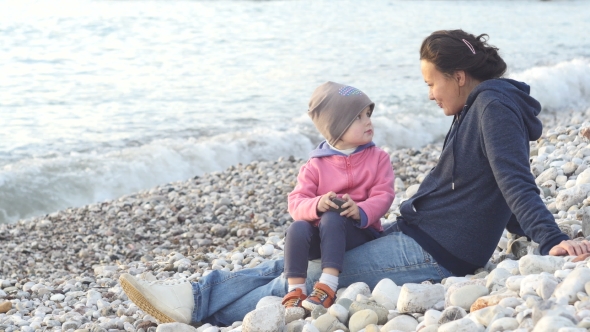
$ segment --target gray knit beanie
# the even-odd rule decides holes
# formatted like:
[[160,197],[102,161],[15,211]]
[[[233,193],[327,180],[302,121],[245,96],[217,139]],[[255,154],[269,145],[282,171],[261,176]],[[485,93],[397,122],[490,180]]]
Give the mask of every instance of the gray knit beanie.
[[317,129],[324,137],[330,145],[334,146],[360,113],[368,106],[373,110],[374,104],[363,92],[353,87],[331,82],[326,82],[315,89],[310,100],[308,113]]

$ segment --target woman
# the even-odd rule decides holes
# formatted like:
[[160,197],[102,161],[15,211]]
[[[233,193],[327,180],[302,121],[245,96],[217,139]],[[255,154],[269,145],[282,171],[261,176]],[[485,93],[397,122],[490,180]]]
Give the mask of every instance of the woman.
[[[341,288],[355,282],[366,282],[372,289],[382,278],[389,278],[398,284],[428,280],[437,281],[452,275],[466,275],[487,264],[505,228],[513,232],[526,235],[539,244],[539,252],[544,255],[578,255],[590,252],[590,241],[572,241],[559,230],[552,215],[542,202],[529,167],[529,142],[540,137],[543,126],[537,117],[542,107],[529,94],[528,84],[500,78],[507,68],[496,48],[487,44],[487,35],[475,36],[460,30],[434,32],[423,41],[420,52],[422,74],[429,88],[429,98],[437,103],[446,115],[455,117],[445,141],[438,165],[429,173],[414,196],[402,204],[395,231],[347,252],[339,280]],[[287,280],[282,276],[283,260],[262,262],[258,267],[235,272],[214,271],[196,283],[182,282],[171,284],[139,280],[127,274],[121,276],[120,281],[129,298],[145,311],[163,322],[203,322],[219,325],[228,325],[243,319],[244,315],[253,309],[260,298],[270,295],[282,297],[287,293]],[[318,262],[311,262],[306,283],[309,291],[322,273]]]

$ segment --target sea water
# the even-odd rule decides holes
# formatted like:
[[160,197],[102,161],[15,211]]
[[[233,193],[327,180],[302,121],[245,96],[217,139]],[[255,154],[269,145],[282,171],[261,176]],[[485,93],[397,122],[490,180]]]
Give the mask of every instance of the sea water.
[[427,88],[420,74],[418,49],[423,38],[435,30],[461,28],[474,34],[487,33],[510,67],[507,76],[528,82],[547,113],[584,111],[590,103],[590,1],[396,1],[392,0],[352,1],[64,1],[0,0],[0,223],[110,199],[169,182],[178,181],[254,160],[275,160],[283,155],[304,158],[321,139],[306,114],[308,100],[315,86],[329,80],[360,88],[377,104],[373,118],[376,145],[388,148],[417,147],[441,140],[451,122],[427,96]]

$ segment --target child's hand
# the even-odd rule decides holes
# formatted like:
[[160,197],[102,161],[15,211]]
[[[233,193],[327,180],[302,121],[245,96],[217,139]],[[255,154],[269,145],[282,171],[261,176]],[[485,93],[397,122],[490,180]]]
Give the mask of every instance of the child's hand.
[[344,211],[340,213],[341,216],[345,216],[349,218],[351,218],[355,220],[360,220],[361,218],[359,209],[355,201],[353,201],[349,195],[350,194],[344,194],[342,198],[347,201],[341,206],[345,209]]
[[322,196],[318,202],[317,206],[317,210],[319,213],[323,213],[329,210],[330,208],[331,207],[337,209],[338,205],[331,201],[331,198],[336,197],[338,196],[332,191],[330,191]]

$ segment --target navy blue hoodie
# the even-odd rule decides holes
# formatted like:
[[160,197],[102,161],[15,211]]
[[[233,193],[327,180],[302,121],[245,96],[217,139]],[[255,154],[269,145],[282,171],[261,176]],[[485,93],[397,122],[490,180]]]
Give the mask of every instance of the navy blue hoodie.
[[508,79],[491,79],[481,83],[469,94],[465,107],[455,118],[446,139],[438,164],[423,181],[416,194],[401,205],[400,210],[402,216],[398,220],[400,229],[415,240],[440,264],[457,275],[469,274],[486,264],[493,253],[504,230],[510,221],[517,222],[528,237],[539,244],[540,254],[547,254],[552,247],[569,238],[557,226],[553,216],[547,209],[539,195],[539,191],[529,165],[530,152],[529,141],[538,139],[542,133],[542,123],[537,117],[541,109],[540,103],[529,95],[530,87],[524,83]]

